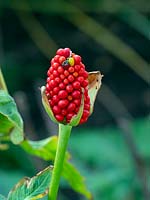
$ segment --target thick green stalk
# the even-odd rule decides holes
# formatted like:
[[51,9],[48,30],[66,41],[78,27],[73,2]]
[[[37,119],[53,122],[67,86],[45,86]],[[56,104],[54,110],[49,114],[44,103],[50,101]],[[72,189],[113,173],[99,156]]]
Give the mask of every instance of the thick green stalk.
[[72,127],[68,125],[59,124],[59,133],[58,144],[57,148],[56,155],[54,163],[54,169],[53,167],[52,177],[49,190],[48,199],[49,200],[56,200],[57,196],[57,194],[59,186],[60,179],[62,171],[64,160],[67,147],[68,142],[70,135]]

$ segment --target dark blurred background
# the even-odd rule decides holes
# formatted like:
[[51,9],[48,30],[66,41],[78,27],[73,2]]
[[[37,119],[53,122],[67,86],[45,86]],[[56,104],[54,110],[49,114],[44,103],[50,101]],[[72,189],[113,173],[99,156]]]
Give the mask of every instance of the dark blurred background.
[[[49,61],[55,54],[57,48],[69,47],[74,52],[82,56],[85,65],[88,71],[100,70],[104,75],[103,84],[96,100],[94,113],[90,118],[87,123],[74,129],[69,144],[69,149],[72,154],[72,161],[85,177],[89,188],[92,192],[95,200],[149,200],[150,184],[150,125],[149,121],[150,103],[150,92],[149,88],[150,76],[150,24],[149,20],[150,14],[150,2],[147,0],[96,0],[70,1],[26,0],[19,1],[0,0],[0,64],[10,93],[15,99],[24,120],[26,135],[29,139],[36,140],[44,138],[57,133],[57,127],[49,120],[42,107],[39,87],[45,84],[46,77],[46,73],[49,67]],[[41,160],[31,157],[17,147],[11,146],[9,150],[0,152],[0,193],[7,194],[10,188],[23,176],[31,176],[48,164]],[[60,196],[60,200],[83,200],[84,198],[72,191],[64,181],[61,185]]]

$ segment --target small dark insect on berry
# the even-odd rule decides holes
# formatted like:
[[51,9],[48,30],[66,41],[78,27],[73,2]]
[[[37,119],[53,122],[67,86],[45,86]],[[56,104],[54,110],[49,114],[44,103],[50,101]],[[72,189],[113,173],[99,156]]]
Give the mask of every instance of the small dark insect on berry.
[[68,60],[65,60],[62,64],[63,67],[68,66],[69,66],[69,64]]

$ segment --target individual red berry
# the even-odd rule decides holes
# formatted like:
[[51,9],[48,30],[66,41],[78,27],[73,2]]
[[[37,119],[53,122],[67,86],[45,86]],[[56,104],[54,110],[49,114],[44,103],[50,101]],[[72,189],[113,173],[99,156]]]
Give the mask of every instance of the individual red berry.
[[66,119],[68,123],[69,123],[72,118],[74,115],[74,113],[69,113],[68,115],[67,113]]
[[54,70],[53,73],[53,75],[54,77],[58,77],[59,74],[58,71]]
[[67,77],[69,74],[68,70],[64,70],[64,75]]
[[78,55],[74,55],[73,57],[75,61],[75,64],[80,64],[81,60],[81,57]]
[[62,115],[65,116],[67,115],[67,110],[66,109],[62,109],[61,112]]
[[65,48],[64,51],[64,55],[67,59],[70,55],[71,51],[69,48]]
[[79,76],[81,76],[85,78],[86,80],[88,78],[88,74],[82,67],[79,72]]
[[58,63],[59,61],[60,55],[56,55],[54,58],[54,61]]
[[60,56],[63,56],[64,54],[64,49],[61,48],[57,50],[56,54]]
[[81,86],[79,81],[75,81],[74,83],[73,81],[73,88],[79,90],[77,89],[81,89]]
[[55,95],[52,97],[52,101],[55,105],[59,100],[59,99],[57,95]]
[[75,71],[79,72],[81,67],[80,65],[75,65],[74,69],[75,67]]
[[78,73],[79,73],[79,76],[83,76],[84,72],[84,69],[82,67]]
[[84,80],[85,79],[81,76],[80,75],[77,79],[80,83],[81,84]]
[[64,70],[62,66],[59,66],[57,70],[57,71],[59,74],[63,74],[64,72]]
[[88,80],[84,80],[82,83],[82,85],[84,88],[88,86]]
[[51,61],[51,65],[53,65],[54,61],[55,63],[54,57]]
[[81,103],[81,100],[79,99],[74,99],[74,101],[73,102],[77,105],[75,106],[79,107]]
[[52,66],[54,70],[58,70],[57,69],[59,66],[59,64],[55,62],[54,62]]
[[65,78],[64,74],[61,74],[60,77],[63,81]]
[[72,73],[74,72],[74,67],[69,67],[68,70],[71,74]]
[[73,90],[72,97],[75,99],[80,99],[81,98],[81,94],[80,91],[76,90],[74,92]]
[[55,106],[54,105],[54,102],[50,99],[48,100],[51,107]]
[[69,75],[68,77],[68,81],[71,82],[75,81],[74,80],[74,79],[73,75]]
[[58,97],[61,99],[65,99],[68,95],[69,94],[65,91],[67,90],[60,90],[58,94]]
[[64,82],[64,83],[66,86],[69,82],[67,78],[65,78],[63,82]]
[[50,74],[49,78],[50,76],[50,80],[53,80],[54,79],[54,75],[52,74]]
[[88,77],[88,72],[86,71],[84,71],[83,76],[86,80]]
[[58,120],[56,121],[62,122],[64,120],[64,116],[60,114],[58,115],[59,114],[55,115],[55,118]]
[[88,103],[84,104],[84,109],[89,110],[90,110],[90,104],[86,104]]
[[62,81],[59,85],[60,90],[61,89],[65,89],[65,85]]
[[87,120],[83,118],[81,118],[80,123],[81,124],[85,123]]
[[90,112],[89,111],[84,109],[83,114],[83,118],[87,118],[89,116]]
[[50,76],[51,72],[50,73],[50,68],[47,72],[47,76]]
[[69,101],[66,99],[62,99],[64,100],[59,100],[58,105],[60,108],[64,108],[68,105]]
[[80,64],[83,69],[85,69],[85,65],[81,62]]
[[76,104],[71,102],[68,106],[67,109],[69,113],[74,111],[76,107]]
[[49,68],[49,73],[52,74],[54,69],[52,66]]
[[56,76],[55,81],[58,85],[61,81],[62,80],[58,77],[57,78]]
[[50,81],[50,77],[48,77],[46,81],[48,83]]
[[86,96],[86,103],[89,104],[90,104],[90,97],[88,96]]
[[52,79],[49,83],[49,87],[52,88],[56,87],[57,85],[57,83],[53,80]]
[[46,93],[48,99],[50,99],[50,93]]
[[61,64],[67,59],[63,56],[61,56],[59,59],[59,63]]
[[50,87],[48,83],[46,85],[46,90],[49,94],[50,88]]
[[54,114],[59,114],[61,110],[59,107],[60,106],[55,106],[57,105],[53,106],[53,110]]
[[60,90],[59,87],[55,87],[53,90],[54,95],[55,94],[58,94],[59,90]]
[[70,84],[66,86],[66,89],[68,93],[71,93],[73,90],[73,86]]

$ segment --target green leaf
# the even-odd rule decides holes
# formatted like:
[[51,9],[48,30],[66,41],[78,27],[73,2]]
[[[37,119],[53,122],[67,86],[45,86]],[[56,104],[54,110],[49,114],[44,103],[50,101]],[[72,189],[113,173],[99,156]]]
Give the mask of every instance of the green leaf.
[[64,163],[62,176],[66,179],[72,188],[73,189],[77,192],[83,195],[88,199],[90,200],[92,199],[92,195],[91,194],[87,188],[85,183],[85,179],[79,172],[70,162],[66,161]]
[[31,154],[39,157],[42,158],[47,161],[50,160],[54,160],[57,146],[57,136],[53,136],[39,141],[35,141],[25,140],[21,143],[21,147],[27,152]]
[[101,80],[103,76],[99,71],[95,71],[93,72],[89,72],[88,77],[88,83],[89,81],[88,90],[88,94],[90,98],[90,114],[92,114],[94,107],[95,100],[99,89],[100,89],[101,84]]
[[0,200],[6,200],[6,198],[2,195],[0,193]]
[[4,90],[0,90],[0,125],[1,123],[0,130],[0,137],[2,137],[10,135],[10,137],[11,141],[15,144],[18,144],[22,142],[24,138],[23,135],[23,122],[21,117],[17,109],[16,104],[12,97],[5,91]]
[[6,150],[10,147],[9,146],[8,144],[1,144],[0,142],[0,151],[3,150],[1,151]]
[[[25,140],[21,143],[21,147],[27,152],[31,154],[39,157],[42,158],[47,161],[50,160],[54,161],[56,152],[57,144],[58,139],[57,136],[53,136],[43,140],[37,141],[33,141]],[[75,191],[80,193],[82,194],[89,199],[91,199],[91,195],[89,191],[87,190],[84,179],[80,174],[76,168],[69,162],[70,156],[70,155],[67,151],[65,158],[65,162],[63,168],[62,176],[67,180],[70,185]]]
[[[35,141],[25,140],[21,143],[21,147],[27,152],[31,154],[39,157],[47,161],[50,160],[54,161],[55,157],[56,151],[57,146],[58,138],[57,136],[53,136],[39,141]],[[70,155],[67,151],[66,155],[66,159],[69,159],[70,157]]]
[[35,176],[32,178],[26,178],[26,177],[20,180],[9,193],[8,196],[7,200],[17,200],[15,199],[34,200],[39,199],[43,197],[47,194],[47,190],[49,186],[51,177],[51,167],[47,167],[47,168],[40,172]]

